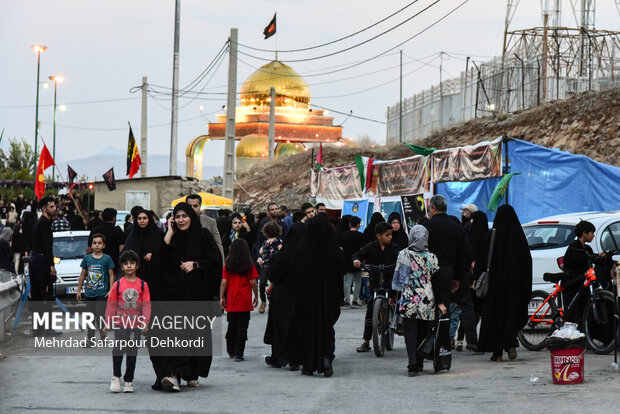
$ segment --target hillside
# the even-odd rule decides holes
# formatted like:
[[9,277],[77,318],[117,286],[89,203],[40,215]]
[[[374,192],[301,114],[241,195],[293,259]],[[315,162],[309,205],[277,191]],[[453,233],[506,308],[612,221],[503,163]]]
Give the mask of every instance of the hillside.
[[[501,113],[495,117],[478,118],[436,134],[416,144],[439,149],[471,144],[493,139],[504,134],[550,148],[556,148],[576,154],[582,154],[600,162],[620,166],[620,87],[600,92],[586,92],[567,99],[545,103],[538,107],[507,115]],[[239,176],[235,189],[235,199],[242,203],[251,203],[254,210],[261,209],[272,200],[296,209],[309,197],[309,185],[311,153],[307,152],[272,162],[265,162],[264,166]],[[324,167],[335,167],[354,163],[354,154],[384,159],[396,159],[414,155],[404,144],[371,148],[351,148],[324,146],[323,151]]]

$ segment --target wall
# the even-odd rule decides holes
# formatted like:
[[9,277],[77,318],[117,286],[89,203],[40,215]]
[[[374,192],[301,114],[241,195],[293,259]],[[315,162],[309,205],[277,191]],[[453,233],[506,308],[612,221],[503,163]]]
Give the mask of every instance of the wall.
[[[126,179],[116,181],[116,190],[110,192],[104,182],[95,182],[95,209],[101,210],[107,207],[111,207],[120,210],[128,210],[137,203],[128,202],[127,195],[129,192],[131,200],[131,192],[148,192],[149,196],[149,209],[154,211],[159,215],[163,214],[171,205],[172,201],[180,197],[194,192],[205,191],[209,188],[207,182],[202,182],[191,178],[176,176],[163,176],[159,177],[154,177]],[[144,207],[148,207],[143,203],[138,203]]]

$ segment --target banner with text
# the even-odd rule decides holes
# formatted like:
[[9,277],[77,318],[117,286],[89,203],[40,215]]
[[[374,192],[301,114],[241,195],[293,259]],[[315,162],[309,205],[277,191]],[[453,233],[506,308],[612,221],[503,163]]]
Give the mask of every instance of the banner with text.
[[409,195],[401,196],[402,206],[404,214],[404,218],[403,221],[406,227],[407,234],[416,223],[418,219],[425,215],[425,206],[424,199],[422,194],[418,194],[416,195]]
[[433,180],[435,183],[444,182],[465,182],[496,177],[500,177],[502,173],[501,162],[502,157],[501,150],[501,138],[494,141],[470,146],[435,151],[431,156],[433,157]]
[[377,192],[382,196],[392,196],[422,193],[426,191],[428,180],[428,157],[422,156],[416,156],[408,158],[377,163],[373,167],[376,165],[378,174],[378,179]]

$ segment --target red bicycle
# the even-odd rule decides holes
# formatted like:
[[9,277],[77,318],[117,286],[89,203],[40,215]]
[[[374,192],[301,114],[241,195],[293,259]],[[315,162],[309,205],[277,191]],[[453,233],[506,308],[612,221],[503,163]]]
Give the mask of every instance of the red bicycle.
[[[536,351],[543,349],[546,345],[548,336],[565,323],[565,312],[582,312],[579,327],[584,334],[588,348],[598,354],[608,354],[613,348],[615,343],[613,321],[615,313],[614,297],[612,293],[602,288],[596,279],[596,275],[592,267],[586,273],[583,285],[568,306],[564,309],[560,293],[565,290],[558,284],[564,273],[545,273],[543,279],[555,284],[555,290],[550,294],[541,290],[533,291],[528,306],[529,318],[524,328],[519,332],[518,337],[522,345],[529,350]],[[583,310],[575,308],[581,303],[583,297],[587,297],[586,305]]]

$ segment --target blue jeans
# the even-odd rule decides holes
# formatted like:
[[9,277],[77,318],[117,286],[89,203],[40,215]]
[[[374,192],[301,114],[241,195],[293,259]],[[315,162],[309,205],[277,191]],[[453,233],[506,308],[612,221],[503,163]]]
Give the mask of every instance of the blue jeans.
[[456,333],[458,328],[461,313],[461,309],[457,303],[451,301],[450,306],[450,337],[451,339],[455,338]]
[[361,287],[361,271],[356,271],[354,272],[346,272],[344,275],[344,301],[350,305],[351,289],[353,285],[353,301],[357,301],[360,295]]

